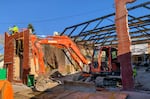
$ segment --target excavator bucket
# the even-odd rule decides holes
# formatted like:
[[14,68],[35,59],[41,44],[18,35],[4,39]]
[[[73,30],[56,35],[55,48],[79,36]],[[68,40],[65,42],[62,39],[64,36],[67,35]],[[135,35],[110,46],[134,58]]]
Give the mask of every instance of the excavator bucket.
[[14,99],[13,96],[13,91],[12,86],[10,82],[6,80],[0,80],[0,99]]
[[96,88],[94,84],[92,83],[85,82],[73,81],[66,81],[65,79],[64,84],[64,89],[68,90],[72,90],[84,92],[96,92]]

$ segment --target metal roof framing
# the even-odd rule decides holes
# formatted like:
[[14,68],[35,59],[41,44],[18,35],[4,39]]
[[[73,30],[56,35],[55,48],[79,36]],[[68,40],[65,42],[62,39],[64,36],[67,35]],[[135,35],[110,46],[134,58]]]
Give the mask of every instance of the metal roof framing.
[[[114,45],[115,47],[117,44],[117,39],[116,28],[114,23],[115,13],[111,13],[111,14],[106,15],[92,20],[75,25],[65,28],[61,35],[67,35],[70,37],[78,44],[88,45],[93,44],[96,46]],[[146,43],[150,42],[150,13],[144,14],[142,13],[137,13],[141,15],[135,16],[133,12],[136,12],[137,9],[142,9],[147,10],[150,12],[150,2],[144,2],[144,3],[128,8],[129,15],[128,16],[128,20],[130,31],[130,35],[132,42],[133,46],[135,44],[139,44]],[[101,24],[106,20],[110,22],[105,22],[105,24]],[[130,13],[131,12],[133,13]]]

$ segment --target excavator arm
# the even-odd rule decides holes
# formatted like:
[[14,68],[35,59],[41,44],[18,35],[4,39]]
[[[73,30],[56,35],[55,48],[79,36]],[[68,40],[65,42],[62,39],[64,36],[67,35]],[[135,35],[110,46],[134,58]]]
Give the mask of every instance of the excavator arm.
[[45,73],[45,68],[43,58],[44,57],[41,45],[44,44],[46,44],[54,46],[58,48],[65,48],[70,54],[73,59],[78,65],[82,72],[84,63],[85,65],[89,64],[89,62],[81,53],[78,47],[77,46],[69,37],[65,36],[48,36],[45,38],[38,38],[34,35],[31,35],[32,48],[32,52],[34,56],[34,62],[36,65],[35,59],[36,61],[35,57],[37,57],[39,62],[40,70],[39,68],[39,73]]
[[[42,46],[41,46],[39,42],[38,44],[37,37],[35,35],[31,35],[31,39],[32,49],[32,54],[34,62],[35,68],[36,73],[39,74],[45,74],[45,67],[43,59],[44,55],[42,50]],[[37,64],[36,60],[38,59],[38,64]],[[36,65],[38,65],[39,63],[39,66]]]

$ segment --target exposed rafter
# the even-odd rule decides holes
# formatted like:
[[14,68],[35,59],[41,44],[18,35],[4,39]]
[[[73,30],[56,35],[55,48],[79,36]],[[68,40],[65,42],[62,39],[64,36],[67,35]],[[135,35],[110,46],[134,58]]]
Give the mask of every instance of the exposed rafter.
[[[103,22],[105,22],[109,20],[114,20],[115,13],[113,13],[85,22],[72,26],[65,28],[61,35],[67,35],[73,39],[77,44],[82,44],[86,45],[91,44],[95,44],[95,46],[100,45],[98,46],[105,45],[116,45],[117,43],[117,37],[115,25],[114,23],[110,22],[106,26],[102,25]],[[138,44],[150,42],[150,13],[146,14],[141,13],[141,14],[137,16],[129,12],[136,12],[137,9],[143,9],[143,11],[146,10],[150,12],[150,2],[146,2],[141,4],[140,4],[136,6],[130,7],[132,8],[128,8],[129,14],[129,21],[130,35],[132,40],[132,44]]]

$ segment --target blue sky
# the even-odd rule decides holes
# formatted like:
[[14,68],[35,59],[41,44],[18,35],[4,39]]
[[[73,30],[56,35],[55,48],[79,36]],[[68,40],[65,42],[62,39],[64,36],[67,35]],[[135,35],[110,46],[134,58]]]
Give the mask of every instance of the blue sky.
[[[16,25],[20,28],[26,28],[29,23],[33,24],[34,27],[37,35],[52,35],[54,31],[62,32],[66,27],[81,23],[82,22],[97,18],[107,14],[112,13],[115,11],[114,4],[114,0],[0,0],[0,34],[2,34],[7,31],[8,31],[8,27],[10,27],[14,25]],[[127,5],[129,6],[133,6],[150,0],[138,0],[134,3],[130,4]]]

